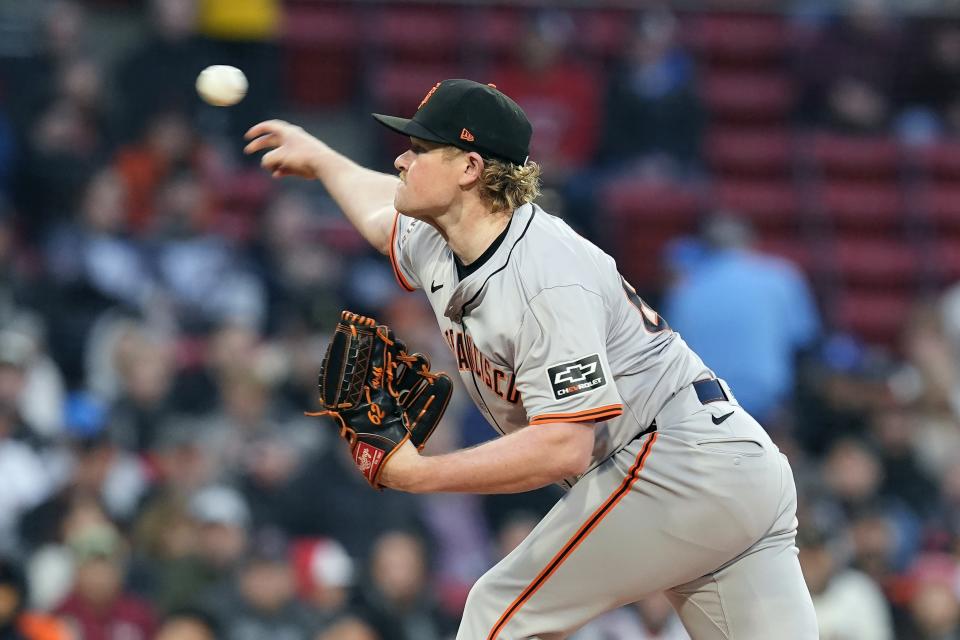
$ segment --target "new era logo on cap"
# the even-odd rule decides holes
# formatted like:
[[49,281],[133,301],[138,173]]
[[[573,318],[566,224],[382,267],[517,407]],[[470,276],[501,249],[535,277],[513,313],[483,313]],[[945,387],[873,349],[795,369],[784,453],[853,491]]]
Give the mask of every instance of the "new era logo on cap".
[[532,128],[522,109],[511,99],[493,86],[463,79],[443,80],[428,91],[412,118],[373,114],[374,118],[396,132],[436,143],[447,144],[478,153],[485,157],[502,159],[517,165],[524,165],[527,161]]

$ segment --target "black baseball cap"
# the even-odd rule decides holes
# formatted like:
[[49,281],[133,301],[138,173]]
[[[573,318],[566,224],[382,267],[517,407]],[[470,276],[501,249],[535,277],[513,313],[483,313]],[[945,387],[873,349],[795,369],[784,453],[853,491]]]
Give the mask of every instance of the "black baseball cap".
[[426,95],[411,119],[372,113],[376,120],[396,132],[433,142],[452,145],[468,151],[475,151],[483,156],[496,158],[523,166],[527,161],[532,128],[524,112],[515,102],[492,85],[464,79],[448,79],[436,84]]

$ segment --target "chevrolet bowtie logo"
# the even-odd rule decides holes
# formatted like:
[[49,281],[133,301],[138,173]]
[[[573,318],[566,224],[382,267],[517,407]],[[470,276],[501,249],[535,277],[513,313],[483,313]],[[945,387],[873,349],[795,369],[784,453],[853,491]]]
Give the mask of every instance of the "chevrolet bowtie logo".
[[562,371],[556,374],[554,380],[554,384],[560,384],[564,383],[575,384],[583,381],[589,376],[596,372],[597,366],[597,362],[591,362],[585,365],[572,364]]

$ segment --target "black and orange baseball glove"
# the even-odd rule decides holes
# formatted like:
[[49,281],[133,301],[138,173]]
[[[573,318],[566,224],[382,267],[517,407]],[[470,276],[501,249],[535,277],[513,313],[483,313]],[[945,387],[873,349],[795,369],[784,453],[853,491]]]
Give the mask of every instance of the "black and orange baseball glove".
[[338,427],[340,435],[347,441],[355,464],[371,485],[378,489],[381,469],[394,451],[408,439],[420,450],[435,429],[447,406],[452,392],[452,381],[446,373],[431,373],[429,359],[421,353],[409,354],[405,346],[386,325],[377,325],[373,319],[343,311],[321,366],[319,376],[319,400],[323,411],[306,414],[313,416],[330,416]]

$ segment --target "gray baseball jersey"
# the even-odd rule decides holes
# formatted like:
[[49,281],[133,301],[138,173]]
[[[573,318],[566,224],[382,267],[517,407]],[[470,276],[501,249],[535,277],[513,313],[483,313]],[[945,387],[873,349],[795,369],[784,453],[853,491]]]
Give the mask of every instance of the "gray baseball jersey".
[[518,207],[500,244],[473,273],[459,279],[453,252],[431,225],[398,214],[395,220],[389,253],[396,278],[406,290],[424,289],[473,401],[500,434],[556,422],[595,422],[596,436],[591,466],[581,477],[565,479],[569,491],[520,546],[473,585],[457,639],[562,638],[598,614],[657,591],[666,591],[693,639],[776,637],[803,640],[817,638],[812,605],[801,574],[794,544],[796,496],[789,465],[760,426],[739,408],[732,394],[619,274],[613,259],[536,205]]
[[631,440],[652,422],[657,412],[680,387],[714,375],[618,273],[614,260],[577,234],[560,219],[529,203],[516,210],[502,244],[479,270],[459,282],[451,250],[433,226],[398,215],[393,244],[396,274],[407,289],[424,288],[448,343],[457,358],[465,386],[487,419],[501,434],[548,422],[597,421],[594,466]]

